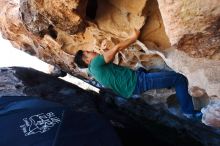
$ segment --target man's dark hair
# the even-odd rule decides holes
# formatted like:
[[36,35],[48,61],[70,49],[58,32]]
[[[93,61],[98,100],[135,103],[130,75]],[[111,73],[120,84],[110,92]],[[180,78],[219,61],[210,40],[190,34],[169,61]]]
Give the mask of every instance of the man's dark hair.
[[76,53],[74,60],[74,62],[79,66],[77,67],[83,68],[87,68],[88,66],[89,65],[85,63],[83,59],[83,52],[84,51],[80,50]]

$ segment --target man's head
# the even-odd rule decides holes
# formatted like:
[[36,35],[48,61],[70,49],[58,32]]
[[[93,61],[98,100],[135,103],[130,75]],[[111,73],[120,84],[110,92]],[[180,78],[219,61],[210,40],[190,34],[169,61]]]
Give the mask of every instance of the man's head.
[[90,63],[94,57],[95,58],[98,54],[95,52],[85,51],[79,50],[76,54],[74,60],[74,62],[79,66],[77,67],[83,68],[87,68]]

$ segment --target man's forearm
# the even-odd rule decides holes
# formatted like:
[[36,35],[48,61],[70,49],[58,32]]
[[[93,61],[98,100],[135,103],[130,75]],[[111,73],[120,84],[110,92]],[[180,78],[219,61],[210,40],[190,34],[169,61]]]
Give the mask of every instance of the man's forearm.
[[111,62],[114,58],[117,52],[122,50],[128,47],[137,40],[138,37],[140,32],[137,30],[135,30],[132,36],[129,38],[119,43],[112,48],[108,51],[103,54],[105,62],[107,63]]
[[123,41],[116,45],[118,45],[118,50],[116,51],[120,51],[128,47],[136,41],[136,38],[132,38],[134,37],[130,38],[129,38]]
[[120,46],[116,45],[115,46],[103,54],[103,55],[105,62],[106,63],[107,63],[111,62],[114,58],[119,49],[119,47]]

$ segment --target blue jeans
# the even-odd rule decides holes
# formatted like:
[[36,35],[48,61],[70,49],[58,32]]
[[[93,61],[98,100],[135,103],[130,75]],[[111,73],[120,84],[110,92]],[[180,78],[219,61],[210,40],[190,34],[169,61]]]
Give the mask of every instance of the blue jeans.
[[187,114],[191,114],[194,112],[194,108],[192,100],[192,97],[189,95],[188,90],[188,82],[186,77],[181,74],[171,71],[167,71],[159,72],[149,73],[142,71],[136,71],[137,75],[137,83],[135,88],[133,94],[140,94],[146,91],[151,89],[155,89],[166,88],[175,87],[177,99],[180,105],[181,110],[182,112]]

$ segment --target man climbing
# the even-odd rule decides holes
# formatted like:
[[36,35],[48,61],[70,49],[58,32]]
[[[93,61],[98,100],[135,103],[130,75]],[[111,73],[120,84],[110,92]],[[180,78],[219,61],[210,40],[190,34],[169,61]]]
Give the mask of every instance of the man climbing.
[[148,90],[153,89],[166,88],[171,87],[175,87],[176,91],[176,95],[180,104],[181,110],[184,116],[188,118],[196,118],[201,117],[201,112],[196,112],[193,105],[192,98],[188,92],[188,82],[186,77],[181,74],[171,71],[148,73],[141,71],[134,71],[126,67],[119,66],[113,63],[112,62],[117,52],[118,52],[126,48],[137,40],[140,33],[138,30],[134,30],[133,34],[127,39],[119,43],[112,48],[100,55],[94,52],[84,51],[80,50],[76,53],[74,61],[80,68],[88,68],[88,72],[100,83],[106,87],[111,89],[117,94],[123,97],[128,98],[133,95],[140,94]]

